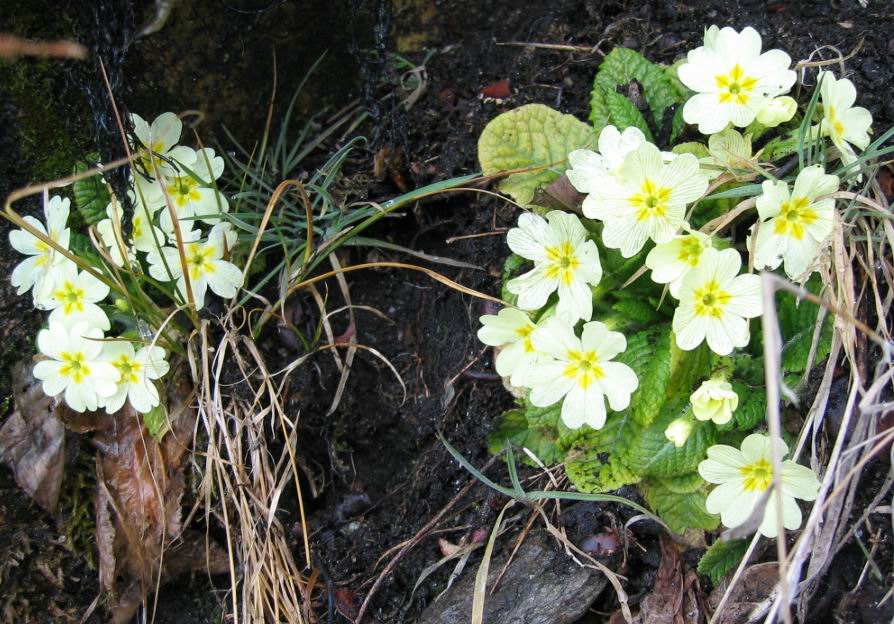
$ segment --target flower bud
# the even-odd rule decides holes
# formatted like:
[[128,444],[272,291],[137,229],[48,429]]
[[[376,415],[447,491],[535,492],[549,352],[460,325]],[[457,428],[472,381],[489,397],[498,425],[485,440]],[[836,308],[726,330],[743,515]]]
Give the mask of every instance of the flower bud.
[[687,441],[693,430],[693,425],[691,421],[685,418],[679,418],[670,423],[664,432],[667,439],[673,442],[677,448],[682,447]]
[[115,298],[114,305],[116,309],[123,313],[129,313],[131,310],[129,302],[123,298]]
[[775,127],[792,119],[797,109],[797,103],[793,98],[786,96],[781,96],[770,100],[757,112],[756,119],[759,123],[769,128]]
[[730,383],[721,378],[713,378],[704,382],[690,397],[693,413],[698,420],[703,421],[711,420],[716,424],[721,425],[729,422],[738,405],[739,398]]

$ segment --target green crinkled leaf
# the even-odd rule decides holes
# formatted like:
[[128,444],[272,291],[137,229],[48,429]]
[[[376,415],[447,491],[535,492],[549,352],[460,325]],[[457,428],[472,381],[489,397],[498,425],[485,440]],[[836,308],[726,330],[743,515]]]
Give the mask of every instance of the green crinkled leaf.
[[570,115],[561,113],[541,104],[529,104],[500,115],[491,121],[485,128],[478,140],[478,157],[485,176],[507,171],[532,167],[544,167],[535,171],[513,174],[499,183],[499,190],[510,195],[519,203],[526,206],[530,204],[537,189],[557,179],[567,169],[567,156],[572,150],[592,147],[596,144],[597,135],[593,128]]
[[707,530],[715,530],[719,525],[719,517],[708,513],[705,507],[707,493],[704,487],[685,493],[677,492],[673,489],[679,489],[677,482],[672,483],[659,479],[650,479],[640,484],[640,488],[648,504],[668,525],[671,529],[677,532],[682,532],[689,528],[699,528]]
[[531,404],[526,401],[524,407],[524,413],[530,427],[549,427],[556,428],[560,420],[562,403],[560,402],[548,407],[538,407]]
[[[642,114],[627,97],[613,90],[603,90],[603,96],[609,115],[610,122],[622,131],[631,126],[639,128],[643,133],[648,141],[653,141],[653,135],[645,119]],[[594,86],[594,92],[601,88],[598,84]]]
[[696,471],[678,476],[662,479],[662,483],[670,492],[678,494],[687,494],[695,492],[707,485],[705,481]]
[[[786,373],[802,373],[806,368],[816,323],[820,310],[819,306],[809,301],[800,301],[792,294],[785,292],[779,292],[776,297],[777,311],[780,327],[783,337],[782,367]],[[833,325],[831,316],[827,316],[817,344],[815,363],[822,362],[828,355],[831,349]],[[818,294],[822,287],[820,278],[816,274],[805,284],[805,288],[814,294]]]
[[669,325],[665,323],[638,332],[629,337],[626,350],[615,359],[631,367],[636,374],[640,384],[632,395],[628,411],[635,422],[644,426],[648,425],[655,419],[665,402],[667,394],[667,388],[671,373],[671,334]]
[[618,125],[613,117],[612,99],[609,94],[617,94],[617,87],[626,85],[635,80],[642,86],[642,93],[651,111],[655,124],[661,124],[667,109],[686,100],[678,91],[665,70],[649,61],[639,53],[631,49],[618,47],[614,49],[605,57],[594,80],[594,86],[591,95],[591,110],[590,119],[596,128],[600,129],[607,123]]
[[[110,196],[101,176],[95,175],[76,181],[73,185],[74,202],[82,217],[88,225],[94,225],[107,217],[106,209],[110,201]],[[79,161],[75,166],[74,173],[82,173],[88,170],[88,164]]]
[[659,322],[665,318],[661,313],[656,310],[654,305],[650,302],[639,298],[628,298],[615,302],[612,306],[612,310],[625,317],[637,323],[654,323]]
[[636,437],[628,446],[623,459],[633,472],[642,476],[665,478],[678,476],[695,471],[701,461],[705,459],[707,448],[716,442],[716,429],[713,423],[693,420],[693,431],[683,446],[679,448],[665,436],[666,427],[675,419],[691,414],[688,396],[678,396],[664,406],[658,418],[650,425],[641,429]]
[[[555,420],[551,423],[546,423],[542,426],[532,426],[524,411],[520,409],[514,409],[504,413],[501,419],[499,428],[488,436],[488,449],[493,454],[497,454],[509,443],[528,448],[542,461],[547,465],[552,465],[561,461],[562,455],[557,449],[555,442],[556,435]],[[518,454],[522,461],[530,465],[536,465],[524,454]]]
[[568,477],[579,491],[594,493],[610,491],[628,484],[639,482],[640,478],[628,468],[622,459],[631,443],[636,439],[641,429],[625,411],[621,413],[610,414],[604,427],[598,431],[586,426],[576,430],[561,430],[558,445],[561,450],[567,450],[565,467]]
[[702,557],[698,565],[698,573],[708,577],[715,586],[719,584],[724,576],[739,565],[749,546],[749,540],[745,539],[725,541],[716,540]]
[[667,392],[667,397],[684,396],[689,396],[698,382],[702,380],[710,373],[711,367],[712,354],[707,344],[703,343],[694,349],[686,352],[678,347],[673,339],[670,346],[671,364],[671,376],[668,383]]
[[732,380],[732,385],[739,398],[739,403],[731,421],[727,425],[742,431],[751,431],[765,420],[766,406],[766,394],[763,387],[755,387],[749,386],[738,380]]

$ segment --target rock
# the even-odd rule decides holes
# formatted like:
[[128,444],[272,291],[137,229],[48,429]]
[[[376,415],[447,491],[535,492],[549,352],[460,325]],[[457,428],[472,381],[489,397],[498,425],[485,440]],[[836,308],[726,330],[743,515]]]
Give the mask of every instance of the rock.
[[[587,610],[606,586],[608,580],[600,573],[577,565],[542,534],[531,534],[523,543],[502,579],[496,592],[486,597],[483,620],[488,624],[570,624],[577,621]],[[467,624],[471,617],[475,570],[469,569],[461,580],[443,594],[425,610],[416,624]],[[488,578],[488,594],[508,557],[508,552],[492,560]]]

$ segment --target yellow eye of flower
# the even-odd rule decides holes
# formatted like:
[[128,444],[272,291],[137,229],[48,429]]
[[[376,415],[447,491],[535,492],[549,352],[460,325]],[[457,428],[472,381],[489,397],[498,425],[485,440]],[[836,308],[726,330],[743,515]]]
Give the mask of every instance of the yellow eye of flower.
[[195,244],[191,245],[187,257],[187,261],[190,271],[190,278],[194,280],[199,278],[204,274],[213,273],[215,270],[215,266],[212,260],[215,250],[213,246],[203,246]]
[[139,380],[137,373],[142,369],[142,365],[137,361],[131,358],[127,354],[122,354],[119,358],[112,362],[112,363],[120,373],[121,377],[121,382],[137,383]]
[[600,361],[596,353],[592,351],[584,352],[572,351],[568,353],[569,362],[563,374],[567,377],[576,379],[581,388],[586,389],[596,380],[604,378],[605,374],[603,369],[600,365]]
[[654,217],[660,218],[665,216],[667,212],[667,204],[671,199],[672,193],[672,189],[668,187],[659,187],[653,180],[646,178],[643,183],[640,192],[635,194],[629,198],[630,204],[637,209],[636,217],[637,221],[641,222]]
[[74,312],[84,312],[84,305],[85,293],[84,289],[77,286],[70,281],[65,281],[64,286],[53,293],[54,298],[61,303],[65,314],[68,315]]
[[710,316],[718,318],[723,317],[723,309],[731,301],[731,294],[723,290],[716,280],[712,280],[694,292],[695,305],[694,309],[696,316]]
[[689,264],[690,266],[695,267],[698,265],[701,254],[704,249],[704,247],[700,241],[693,235],[682,240],[678,259]]
[[757,79],[746,75],[742,67],[737,63],[733,67],[728,74],[719,74],[715,76],[715,84],[720,89],[719,96],[719,100],[721,104],[726,104],[731,103],[741,105],[745,105],[749,101],[751,93],[755,88],[757,84]]
[[802,240],[805,233],[805,226],[814,223],[818,218],[817,213],[812,209],[809,199],[805,197],[795,197],[782,204],[780,208],[780,216],[776,219],[774,227],[774,234],[789,235],[797,240]]
[[753,463],[745,466],[740,469],[744,478],[743,487],[747,492],[755,491],[762,492],[768,489],[773,480],[772,467],[765,459],[760,459]]
[[61,355],[61,360],[64,364],[59,369],[60,375],[68,377],[76,384],[81,384],[91,373],[90,369],[86,362],[86,358],[83,353],[79,352],[73,353],[63,352]]
[[581,266],[581,261],[577,256],[575,248],[569,241],[565,241],[557,247],[546,247],[547,258],[549,263],[545,271],[546,277],[553,279],[558,278],[563,284],[570,285],[573,281],[575,271]]

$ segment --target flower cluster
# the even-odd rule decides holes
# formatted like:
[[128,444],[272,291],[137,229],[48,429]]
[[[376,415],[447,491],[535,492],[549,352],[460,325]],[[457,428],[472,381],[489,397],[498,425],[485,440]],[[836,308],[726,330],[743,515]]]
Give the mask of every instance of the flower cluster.
[[[562,401],[561,418],[568,427],[577,428],[585,424],[597,429],[605,425],[607,401],[612,410],[619,411],[626,408],[639,382],[631,368],[611,360],[626,349],[626,341],[622,333],[610,331],[604,323],[590,320],[593,314],[592,287],[600,283],[602,272],[598,250],[577,215],[552,210],[545,218],[529,213],[521,215],[518,227],[510,230],[507,236],[508,245],[516,254],[535,263],[531,270],[507,283],[507,289],[518,297],[518,309],[506,308],[496,315],[483,315],[479,339],[486,344],[501,348],[496,361],[498,373],[509,378],[512,385],[531,389],[530,402],[544,408]],[[558,302],[549,313],[536,314],[541,319],[535,324],[525,311],[543,312],[552,293],[558,293]],[[575,324],[585,321],[579,336],[575,331]]]
[[[762,283],[754,271],[783,270],[789,278],[803,282],[822,267],[836,219],[835,194],[842,180],[825,169],[836,152],[845,172],[864,161],[855,151],[869,148],[872,118],[866,109],[854,106],[857,94],[851,82],[822,71],[818,76],[817,114],[800,121],[798,103],[788,95],[797,80],[789,55],[780,50],[764,51],[760,35],[751,27],[739,31],[713,26],[706,30],[703,45],[691,51],[677,69],[679,81],[693,93],[682,107],[682,118],[707,137],[704,143],[690,142],[664,152],[635,127],[604,126],[597,139],[597,149],[576,149],[568,154],[567,180],[584,197],[577,215],[561,211],[523,214],[507,236],[508,248],[531,264],[526,272],[505,282],[505,290],[516,297],[515,306],[481,318],[480,340],[497,348],[496,370],[514,386],[527,389],[526,403],[539,408],[561,403],[561,421],[569,428],[603,428],[610,413],[630,409],[635,421],[638,417],[635,390],[645,382],[624,362],[627,339],[619,330],[636,324],[612,315],[613,303],[605,304],[602,265],[630,267],[634,279],[645,274],[665,289],[655,306],[672,305],[671,345],[685,354],[706,345],[716,363],[751,345],[750,321],[763,313]],[[730,527],[745,521],[772,480],[765,435],[752,434],[739,449],[719,445],[710,448],[698,471],[706,481],[720,485],[709,496],[706,508]],[[682,448],[700,426],[719,432],[752,429],[753,407],[736,417],[740,399],[730,381],[734,366],[718,368],[682,392],[690,393],[688,409],[663,427],[667,440]],[[753,152],[752,141],[772,128],[781,146],[785,140],[830,141],[833,150],[781,180],[759,161],[764,151]],[[813,500],[817,492],[816,475],[788,460],[782,474],[785,528],[797,528],[801,517],[793,499]],[[768,536],[775,531],[775,503],[771,500],[759,531]],[[738,240],[723,233],[729,224],[740,218],[750,226]],[[733,212],[718,200],[734,197],[742,201]],[[761,190],[752,200],[741,200],[753,187]],[[743,181],[761,182],[739,192]],[[855,169],[845,179],[860,175]]]
[[[207,288],[223,297],[233,297],[242,283],[242,271],[226,259],[236,244],[236,234],[222,218],[229,209],[226,197],[214,187],[224,168],[223,160],[210,149],[195,150],[178,144],[183,125],[176,115],[166,112],[150,124],[135,114],[132,119],[135,132],[134,163],[126,205],[134,208],[128,215],[117,198],[111,196],[104,219],[96,223],[94,241],[102,261],[96,255],[76,252],[72,244],[75,237],[70,227],[71,201],[63,196],[44,197],[43,221],[28,215],[22,228],[9,233],[11,247],[27,257],[13,271],[11,281],[20,296],[30,291],[35,308],[49,312],[48,326],[38,333],[37,345],[42,357],[33,370],[48,396],[62,395],[66,403],[76,411],[104,409],[113,414],[127,402],[137,411],[145,414],[162,404],[158,382],[169,370],[166,350],[147,338],[147,320],[139,317],[130,304],[135,286],[126,276],[149,276],[158,283],[176,282],[175,304],[189,301],[189,291],[196,309],[203,307]],[[203,234],[201,224],[212,225],[209,233]],[[115,302],[108,301],[114,288]],[[124,331],[108,335],[120,326]]]

